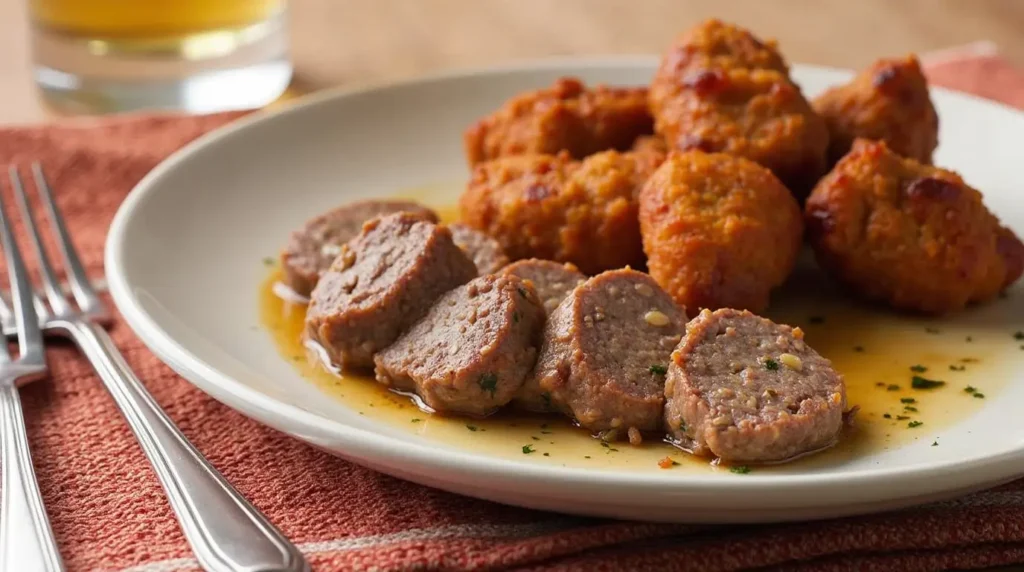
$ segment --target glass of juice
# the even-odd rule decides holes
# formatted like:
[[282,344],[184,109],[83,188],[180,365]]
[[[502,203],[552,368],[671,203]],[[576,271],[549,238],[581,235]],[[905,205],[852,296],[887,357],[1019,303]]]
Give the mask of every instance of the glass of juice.
[[284,0],[29,0],[36,83],[48,104],[63,113],[104,113],[142,109],[165,109],[199,113],[261,107],[282,95],[291,78]]

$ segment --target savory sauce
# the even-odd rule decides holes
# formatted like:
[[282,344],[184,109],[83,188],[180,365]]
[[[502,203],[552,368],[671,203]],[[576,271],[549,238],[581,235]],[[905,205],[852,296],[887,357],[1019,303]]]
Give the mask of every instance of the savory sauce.
[[[940,447],[938,432],[979,412],[987,400],[996,399],[1014,370],[1024,370],[1024,297],[1019,293],[942,320],[912,317],[854,302],[840,294],[806,256],[787,285],[776,294],[768,318],[805,329],[808,343],[827,358],[845,378],[849,405],[859,407],[852,426],[845,430],[838,444],[828,451],[773,467],[756,467],[757,471],[789,472],[836,464],[870,453],[900,447],[919,440]],[[728,470],[657,441],[646,441],[636,448],[625,443],[603,443],[559,416],[530,415],[504,411],[483,420],[424,413],[407,397],[392,393],[369,377],[348,374],[338,375],[308,361],[300,339],[306,307],[283,300],[273,292],[281,272],[275,265],[260,288],[260,317],[279,350],[307,380],[354,411],[391,426],[462,449],[516,460],[566,466],[631,470],[719,471]],[[453,220],[454,209],[438,209],[443,219]],[[745,472],[745,467],[731,467],[732,472]]]

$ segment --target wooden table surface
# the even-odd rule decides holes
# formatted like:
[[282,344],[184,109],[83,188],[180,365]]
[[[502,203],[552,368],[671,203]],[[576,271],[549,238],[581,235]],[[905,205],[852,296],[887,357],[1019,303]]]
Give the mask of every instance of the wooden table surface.
[[[486,65],[540,57],[572,54],[659,53],[677,33],[702,20],[713,16],[748,26],[764,37],[776,37],[790,61],[856,68],[882,56],[933,50],[989,39],[1014,63],[1024,67],[1024,0],[719,0],[715,2],[686,0],[290,0],[290,15],[297,88],[306,91],[372,80],[405,77],[445,68]],[[40,105],[33,84],[26,0],[1,0],[0,5],[0,124],[28,123],[53,117]]]

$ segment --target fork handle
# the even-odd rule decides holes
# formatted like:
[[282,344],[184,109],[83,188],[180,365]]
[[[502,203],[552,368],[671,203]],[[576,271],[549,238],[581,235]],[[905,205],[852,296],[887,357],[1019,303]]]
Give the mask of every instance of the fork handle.
[[20,399],[17,388],[13,385],[4,384],[0,389],[0,441],[0,462],[2,466],[2,507],[0,511],[0,570],[11,570],[47,572],[63,571],[64,567],[56,543],[41,497],[33,467]]
[[72,337],[94,367],[114,399],[155,470],[200,565],[209,572],[272,571],[308,571],[308,566],[301,553],[194,448],[155,401],[129,366],[105,330],[95,324],[78,322],[71,330]]

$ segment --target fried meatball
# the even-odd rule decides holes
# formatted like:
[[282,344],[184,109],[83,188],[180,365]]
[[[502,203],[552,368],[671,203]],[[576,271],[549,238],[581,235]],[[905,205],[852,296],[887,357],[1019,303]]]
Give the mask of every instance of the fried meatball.
[[651,93],[651,108],[656,120],[657,129],[672,147],[682,150],[699,149],[708,152],[723,152],[747,158],[767,167],[799,198],[804,197],[826,168],[827,132],[824,122],[812,109],[796,85],[782,72],[765,69],[731,68],[690,69],[681,76],[656,75]]
[[461,221],[497,239],[510,259],[538,258],[573,263],[586,275],[630,265],[642,266],[644,259],[640,236],[635,195],[658,162],[645,155],[607,151],[589,157],[581,162],[572,161],[567,154],[505,157],[477,165],[460,201]]
[[956,173],[896,155],[884,142],[856,139],[851,150],[817,186],[807,201],[805,212],[808,235],[821,265],[859,296],[887,303],[894,308],[932,314],[943,314],[964,308],[968,303],[988,300],[1019,278],[1024,250],[1019,239],[984,206],[981,193],[966,184]]
[[[685,77],[685,72],[696,69],[720,69],[741,68],[774,70],[788,75],[788,67],[784,59],[778,51],[775,40],[762,41],[746,29],[714,19],[706,21],[678,37],[664,54],[657,75],[661,79]],[[671,88],[674,84],[668,82],[657,85],[658,89]]]
[[800,209],[793,197],[770,171],[751,161],[728,154],[691,151],[673,153],[649,179],[641,191],[639,213],[644,249],[648,257],[648,272],[676,301],[692,312],[698,309],[736,308],[759,312],[768,306],[770,290],[783,283],[793,269],[800,246],[803,228]]
[[884,141],[897,154],[929,165],[938,142],[938,116],[929,96],[928,86],[916,56],[909,56],[899,59],[881,59],[857,75],[850,83],[828,90],[813,101],[813,108],[825,119],[829,132],[829,161],[835,163],[850,150],[853,140],[859,137]]
[[518,95],[504,104],[499,110],[468,128],[464,134],[465,154],[470,165],[504,156],[530,154],[555,154],[564,150],[577,160],[604,150],[627,150],[638,136],[653,133],[653,123],[647,108],[647,90],[643,87],[610,87],[601,85],[589,88],[576,78],[560,78],[551,87]]

